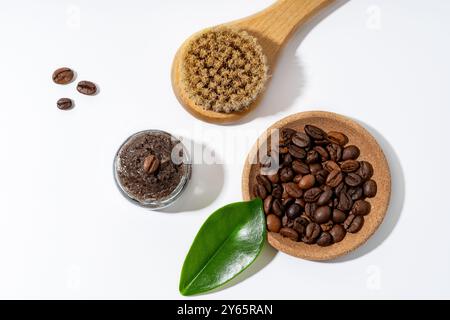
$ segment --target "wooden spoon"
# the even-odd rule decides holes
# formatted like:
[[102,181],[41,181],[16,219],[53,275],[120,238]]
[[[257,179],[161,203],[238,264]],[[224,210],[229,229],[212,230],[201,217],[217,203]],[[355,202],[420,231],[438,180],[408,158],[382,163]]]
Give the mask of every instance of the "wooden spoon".
[[360,148],[361,154],[358,160],[364,160],[370,162],[375,170],[372,178],[378,184],[378,191],[376,197],[366,200],[371,203],[371,212],[367,215],[362,229],[355,234],[348,233],[342,241],[327,247],[321,247],[315,244],[311,245],[300,242],[295,242],[282,236],[278,233],[268,232],[268,242],[275,248],[290,255],[310,260],[330,260],[346,254],[364,244],[377,229],[383,220],[388,208],[391,191],[391,177],[388,163],[381,148],[373,136],[359,124],[348,118],[334,113],[314,111],[300,113],[289,116],[272,125],[254,146],[250,152],[244,166],[242,178],[242,192],[244,200],[249,200],[254,197],[252,193],[255,177],[259,172],[259,167],[256,160],[260,146],[264,145],[266,141],[261,139],[266,139],[272,129],[279,129],[286,127],[299,131],[303,131],[305,124],[311,124],[317,126],[326,131],[339,131],[345,133],[349,139],[349,145],[355,145]]
[[[326,5],[334,1],[332,0],[278,0],[277,2],[263,11],[249,17],[222,25],[236,28],[246,31],[253,36],[257,38],[258,42],[261,46],[266,56],[270,74],[273,70],[280,50],[295,30],[311,16]],[[243,112],[222,113],[206,110],[192,101],[184,90],[180,80],[181,76],[181,57],[184,49],[192,38],[192,37],[185,41],[178,51],[174,59],[172,69],[172,84],[175,95],[184,108],[193,115],[198,118],[205,121],[214,123],[225,124],[235,122],[256,108],[261,99],[262,94]]]

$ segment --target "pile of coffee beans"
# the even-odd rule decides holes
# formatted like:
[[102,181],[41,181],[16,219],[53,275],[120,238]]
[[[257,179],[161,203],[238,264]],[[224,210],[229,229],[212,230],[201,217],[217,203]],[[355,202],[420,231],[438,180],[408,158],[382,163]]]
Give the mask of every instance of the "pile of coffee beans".
[[[303,132],[299,132],[290,128],[283,128],[280,132],[279,154],[280,166],[278,170],[268,175],[257,175],[254,182],[253,196],[263,199],[266,216],[267,228],[270,232],[275,232],[294,241],[323,246],[328,246],[341,241],[345,238],[347,232],[356,233],[363,227],[364,217],[371,212],[371,204],[365,199],[375,197],[377,193],[377,183],[371,179],[373,175],[373,167],[368,161],[358,161],[360,150],[356,145],[348,145],[349,141],[348,137],[342,132],[327,132],[313,125],[306,125]],[[268,167],[263,162],[260,167]]]
[[[52,77],[53,81],[57,84],[64,85],[71,83],[75,77],[75,72],[71,69],[66,67],[62,67],[54,71]],[[77,90],[81,93],[87,95],[95,95],[97,92],[97,86],[93,82],[87,81],[80,81],[77,85]],[[73,106],[73,101],[69,98],[62,98],[57,101],[57,107],[61,110],[70,110]]]

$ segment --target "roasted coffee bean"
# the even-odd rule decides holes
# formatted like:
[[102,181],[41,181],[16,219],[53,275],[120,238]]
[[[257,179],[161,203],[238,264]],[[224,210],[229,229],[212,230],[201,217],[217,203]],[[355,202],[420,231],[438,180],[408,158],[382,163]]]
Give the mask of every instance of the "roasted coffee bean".
[[360,152],[359,148],[353,145],[351,145],[346,147],[345,147],[342,153],[342,159],[343,161],[350,160],[355,160],[360,156]]
[[317,204],[315,203],[311,203],[307,202],[305,205],[305,214],[310,217],[312,217],[317,208]]
[[332,143],[328,145],[327,146],[326,148],[330,156],[330,160],[335,161],[333,162],[338,162],[341,160],[342,154],[342,148],[340,145],[333,143]]
[[274,173],[276,174],[268,175],[267,177],[272,184],[276,184],[279,183],[279,178],[278,173]]
[[347,192],[347,187],[343,181],[339,184],[339,185],[335,187],[334,192],[337,197],[339,197],[340,193],[343,192]]
[[321,146],[315,146],[313,149],[320,155],[321,161],[328,161],[329,159],[329,155],[327,150]]
[[54,72],[52,76],[53,81],[58,84],[67,84],[71,82],[74,78],[74,74],[73,70],[69,68],[64,67],[56,70]]
[[304,149],[297,146],[293,144],[292,143],[289,147],[289,154],[293,157],[299,159],[304,159],[306,156],[306,152]]
[[341,146],[345,146],[349,141],[348,137],[344,134],[340,132],[332,131],[328,133],[327,139],[331,142],[337,144]]
[[304,226],[305,228],[311,221],[306,218],[307,217],[301,216],[297,218],[294,221],[294,225],[296,224],[300,224]]
[[309,166],[310,172],[311,174],[316,175],[319,171],[323,169],[323,166],[319,163],[313,163],[315,164],[310,164]]
[[281,199],[282,197],[283,192],[283,188],[278,184],[274,184],[272,187],[272,195],[274,198]]
[[304,198],[306,202],[316,202],[320,196],[322,192],[323,191],[319,188],[315,187],[308,190],[304,193]]
[[285,227],[292,228],[294,224],[293,220],[289,219],[286,215],[284,217],[283,215],[281,222],[282,220],[282,226]]
[[329,172],[327,170],[323,169],[319,171],[318,171],[315,176],[316,180],[316,184],[317,182],[320,186],[321,185],[325,184],[327,178],[329,174]]
[[332,161],[328,161],[324,164],[324,168],[328,171],[331,172],[335,170],[340,171],[341,169],[340,167],[336,162]]
[[310,143],[310,139],[309,136],[302,132],[297,132],[296,134],[292,136],[292,143],[301,148],[304,148],[309,147]]
[[80,81],[77,85],[77,90],[81,93],[87,95],[95,95],[97,92],[97,86],[93,83],[89,81]]
[[281,161],[282,166],[287,167],[291,166],[291,165],[293,161],[293,157],[288,153],[282,156],[282,163]]
[[273,232],[279,232],[281,228],[281,221],[279,217],[273,214],[269,214],[266,219],[267,227],[268,231]]
[[351,187],[355,187],[360,186],[363,181],[363,180],[358,174],[354,173],[349,173],[345,178],[345,180],[344,180],[347,185]]
[[342,172],[337,170],[333,170],[328,176],[326,180],[326,185],[333,188],[337,187],[343,180],[343,176]]
[[293,220],[298,217],[300,216],[301,212],[301,207],[297,204],[293,203],[295,204],[293,204],[287,208],[286,213],[286,214],[288,217],[288,218]]
[[321,129],[315,126],[311,125],[306,125],[304,129],[305,129],[305,133],[314,140],[326,140],[327,134]]
[[[299,235],[301,237],[303,236],[305,232],[306,226],[309,222],[305,219],[301,217],[299,217],[295,219],[293,224],[293,228]],[[304,222],[302,221],[306,221],[306,225]]]
[[345,221],[344,224],[344,228],[348,231],[346,232],[355,233],[359,231],[360,231],[364,223],[364,217],[362,216],[349,215]]
[[288,182],[292,181],[292,180],[294,176],[294,171],[289,167],[285,167],[281,169],[280,172],[279,177],[280,175],[280,180],[283,182]]
[[302,175],[306,175],[310,173],[309,165],[306,164],[298,160],[294,160],[292,163],[292,169],[297,173]]
[[354,172],[359,169],[360,164],[359,163],[358,161],[354,160],[347,160],[343,162],[342,162],[340,166],[342,171],[346,173]]
[[152,174],[156,172],[158,170],[160,163],[159,159],[156,156],[152,155],[148,155],[144,160],[143,164],[143,168],[144,172],[148,174]]
[[285,209],[286,208],[288,207],[292,204],[295,203],[296,199],[295,198],[287,197],[289,198],[284,198],[281,202],[281,203]]
[[308,243],[314,243],[317,238],[320,234],[321,233],[321,229],[319,225],[317,223],[311,222],[306,226],[305,233],[302,239],[303,242]]
[[295,201],[295,203],[299,205],[303,208],[305,207],[306,203],[304,199],[302,198],[297,198]]
[[339,203],[339,199],[338,198],[334,198],[333,201],[332,207],[337,207]]
[[72,108],[73,107],[73,103],[71,99],[67,98],[62,98],[57,101],[57,107],[61,110],[68,110]]
[[371,208],[371,207],[370,203],[364,200],[357,200],[353,205],[352,210],[351,208],[350,214],[357,215],[366,215],[370,212]]
[[312,188],[316,182],[315,176],[311,174],[309,174],[304,176],[303,176],[298,185],[301,189],[306,190]]
[[317,205],[319,206],[323,206],[328,204],[332,198],[333,194],[333,190],[331,188],[327,187],[320,196],[317,201]]
[[359,187],[352,187],[347,190],[349,191],[347,191],[353,201],[354,201],[358,200],[362,198],[364,194],[363,193],[363,188]]
[[339,224],[344,222],[346,218],[346,214],[340,210],[338,209],[334,209],[332,215],[332,219],[334,222]]
[[322,231],[327,232],[331,230],[334,225],[333,221],[331,220],[329,220],[329,221],[325,223],[320,225],[322,230]]
[[369,162],[365,161],[361,161],[360,163],[360,167],[357,172],[360,177],[365,181],[370,180],[373,175],[373,167]]
[[325,247],[330,245],[333,243],[333,239],[330,233],[328,232],[323,232],[319,237],[316,242],[318,246]]
[[272,211],[272,207],[273,199],[274,199],[272,195],[269,195],[264,201],[263,205],[264,211],[266,215],[270,214]]
[[371,198],[375,197],[377,193],[377,185],[375,181],[373,180],[368,180],[370,181],[366,181],[363,186],[363,192],[366,197]]
[[303,194],[303,192],[298,185],[292,182],[289,182],[284,185],[285,190],[288,195],[293,198],[300,198]]
[[292,136],[296,134],[296,132],[294,129],[288,128],[282,128],[280,131],[280,141],[281,143],[279,144],[285,145],[287,146],[291,141]]
[[270,194],[272,191],[272,184],[268,178],[264,175],[258,175],[256,178],[257,182],[265,187],[268,193]]
[[[284,207],[281,202],[280,200],[275,198],[272,203],[271,209],[272,213],[280,217],[282,216],[284,211]],[[273,195],[272,196],[273,198]]]
[[258,197],[262,199],[263,201],[268,196],[267,191],[264,187],[263,185],[256,183],[253,188],[253,193],[255,197]]
[[305,162],[308,164],[311,164],[320,162],[320,157],[319,153],[315,150],[311,150],[307,152],[306,158]]
[[333,227],[329,232],[333,239],[333,243],[337,243],[341,241],[345,238],[346,232],[346,231],[342,225],[338,224],[337,224],[333,226]]
[[299,174],[298,174],[294,176],[293,181],[294,183],[298,184],[301,180],[303,177],[303,175]]
[[282,236],[290,239],[293,241],[298,241],[298,234],[295,230],[291,228],[287,228],[283,227],[284,228],[281,228],[279,232]]
[[339,196],[339,203],[337,207],[337,209],[338,209],[345,212],[345,211],[349,211],[352,207],[353,205],[353,201],[350,196],[347,192],[341,192]]
[[288,146],[281,146],[280,144],[279,150],[279,154],[283,155],[288,153],[289,151],[289,150]]
[[318,207],[314,213],[313,218],[316,223],[321,224],[328,222],[330,220],[332,212],[331,213],[331,208],[328,206],[320,206],[322,207]]

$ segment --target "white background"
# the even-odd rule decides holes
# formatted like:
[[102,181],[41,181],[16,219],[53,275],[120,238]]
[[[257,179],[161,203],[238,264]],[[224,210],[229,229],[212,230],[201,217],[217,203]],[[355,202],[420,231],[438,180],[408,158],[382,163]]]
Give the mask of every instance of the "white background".
[[[235,285],[200,298],[248,299],[255,298],[282,299],[345,298],[450,298],[449,182],[450,50],[448,43],[450,1],[374,0],[342,1],[296,33],[282,55],[264,102],[249,118],[234,126],[216,126],[195,120],[179,106],[171,90],[170,69],[173,55],[184,39],[199,29],[251,14],[269,5],[271,0],[64,1],[60,0],[12,1],[0,0],[0,298],[183,298],[178,292],[179,273],[186,253],[199,227],[211,212],[227,203],[241,200],[240,177],[244,158],[254,138],[273,122],[289,114],[314,109],[334,111],[357,119],[374,134],[386,152],[393,174],[393,199],[386,219],[381,228],[367,244],[352,254],[335,262],[319,263],[297,259],[267,248],[257,262]],[[224,164],[196,165],[192,182],[184,197],[171,209],[164,212],[151,212],[133,205],[123,198],[113,183],[112,162],[116,149],[126,137],[137,131],[152,128],[163,129],[189,138]],[[70,66],[78,72],[78,80],[93,80],[102,90],[93,98],[76,93],[75,84],[59,86],[50,81],[53,70],[61,66]],[[64,113],[55,107],[56,100],[64,96],[75,98],[76,108]]]

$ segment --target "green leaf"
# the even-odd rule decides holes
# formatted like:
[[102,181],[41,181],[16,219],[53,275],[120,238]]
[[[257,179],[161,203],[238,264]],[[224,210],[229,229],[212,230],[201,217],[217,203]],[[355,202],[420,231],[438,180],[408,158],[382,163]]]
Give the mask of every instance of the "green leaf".
[[179,289],[182,294],[187,296],[205,292],[221,286],[235,277],[249,266],[256,258],[262,250],[266,236],[265,217],[261,198],[250,201],[230,204],[221,208],[213,213],[206,221],[200,229],[187,255],[182,269]]

